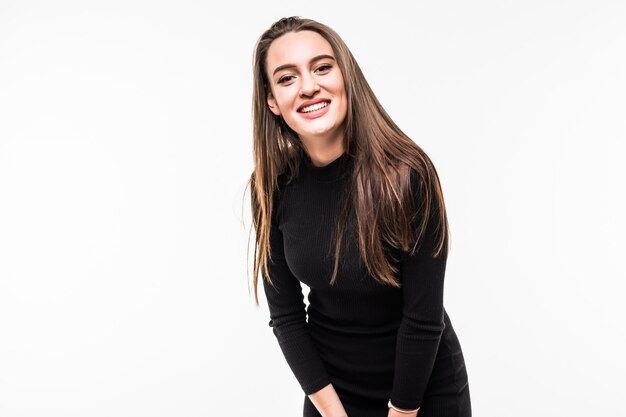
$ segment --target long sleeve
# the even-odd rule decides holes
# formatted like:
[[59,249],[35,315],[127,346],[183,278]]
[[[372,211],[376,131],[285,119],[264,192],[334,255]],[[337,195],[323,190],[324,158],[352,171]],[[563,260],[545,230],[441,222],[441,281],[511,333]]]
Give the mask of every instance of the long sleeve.
[[421,404],[433,368],[442,334],[445,327],[443,299],[444,291],[444,279],[447,257],[446,250],[438,257],[433,259],[432,254],[436,246],[439,208],[435,207],[431,215],[419,250],[413,256],[403,251],[400,268],[402,278],[403,314],[397,337],[393,385],[390,400],[394,406],[404,409],[417,409]]
[[[268,262],[268,269],[273,285],[268,284],[263,278],[264,288],[268,304],[271,319],[268,325],[272,328],[287,362],[305,394],[309,395],[316,392],[330,383],[331,379],[318,353],[308,330],[304,298],[300,282],[289,269],[284,253],[282,233],[279,229],[277,219],[273,215],[270,236],[270,241],[272,261]],[[274,213],[278,207],[276,203]]]

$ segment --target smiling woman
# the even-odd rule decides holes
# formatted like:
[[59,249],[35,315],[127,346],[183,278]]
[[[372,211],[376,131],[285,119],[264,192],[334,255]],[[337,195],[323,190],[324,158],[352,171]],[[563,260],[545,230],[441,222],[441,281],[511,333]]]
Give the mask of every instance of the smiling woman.
[[337,64],[331,45],[317,32],[304,30],[286,33],[271,44],[267,52],[267,69],[272,73],[267,75],[271,86],[267,96],[267,102],[273,114],[280,117],[298,134],[304,145],[308,150],[318,153],[324,149],[333,150],[336,155],[339,151],[339,146],[343,141],[344,124],[347,108],[343,76]]
[[[467,372],[461,346],[443,304],[444,278],[449,246],[448,225],[442,189],[435,167],[424,151],[398,128],[379,103],[348,48],[334,30],[314,20],[291,17],[278,20],[258,39],[254,56],[253,137],[255,167],[250,179],[253,222],[256,234],[254,272],[254,294],[258,306],[258,276],[260,272],[270,314],[269,324],[287,361],[304,394],[303,417],[416,417],[471,417],[471,407]],[[309,286],[309,306],[306,310],[301,283]]]

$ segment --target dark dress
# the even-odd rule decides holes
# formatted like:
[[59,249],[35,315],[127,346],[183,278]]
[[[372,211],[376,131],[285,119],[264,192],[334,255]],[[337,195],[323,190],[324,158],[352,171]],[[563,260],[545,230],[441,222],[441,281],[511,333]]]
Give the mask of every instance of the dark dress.
[[[306,155],[297,179],[286,185],[286,175],[279,176],[279,190],[275,193],[270,242],[272,259],[267,266],[274,285],[263,283],[271,318],[269,324],[293,373],[304,392],[303,417],[321,417],[307,396],[331,383],[337,392],[349,417],[387,417],[389,398],[396,407],[404,409],[419,409],[418,417],[471,417],[471,406],[467,372],[460,344],[443,304],[443,293],[446,256],[435,258],[429,256],[435,245],[435,223],[430,221],[420,250],[412,255],[390,248],[392,264],[398,267],[402,289],[378,283],[367,271],[358,251],[353,215],[349,219],[340,261],[337,281],[333,287],[329,283],[333,266],[335,222],[339,214],[340,200],[348,187],[354,160],[345,152],[339,157],[324,167],[315,167]],[[306,311],[301,283],[309,287],[309,305]]]

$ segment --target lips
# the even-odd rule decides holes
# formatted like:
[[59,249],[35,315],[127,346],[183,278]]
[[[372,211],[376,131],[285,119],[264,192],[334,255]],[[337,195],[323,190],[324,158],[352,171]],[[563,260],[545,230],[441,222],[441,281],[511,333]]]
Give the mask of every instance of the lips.
[[308,106],[323,102],[330,102],[330,99],[320,98],[318,99],[312,100],[304,102],[304,103],[296,109],[298,110],[296,111],[301,112],[303,108]]

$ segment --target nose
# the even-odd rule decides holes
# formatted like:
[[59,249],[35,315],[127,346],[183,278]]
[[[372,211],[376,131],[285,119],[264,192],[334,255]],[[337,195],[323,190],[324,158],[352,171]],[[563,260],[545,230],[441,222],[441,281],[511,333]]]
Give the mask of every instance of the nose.
[[300,95],[305,96],[311,96],[315,94],[319,90],[319,86],[316,81],[314,77],[309,74],[305,74],[301,77],[302,81]]

